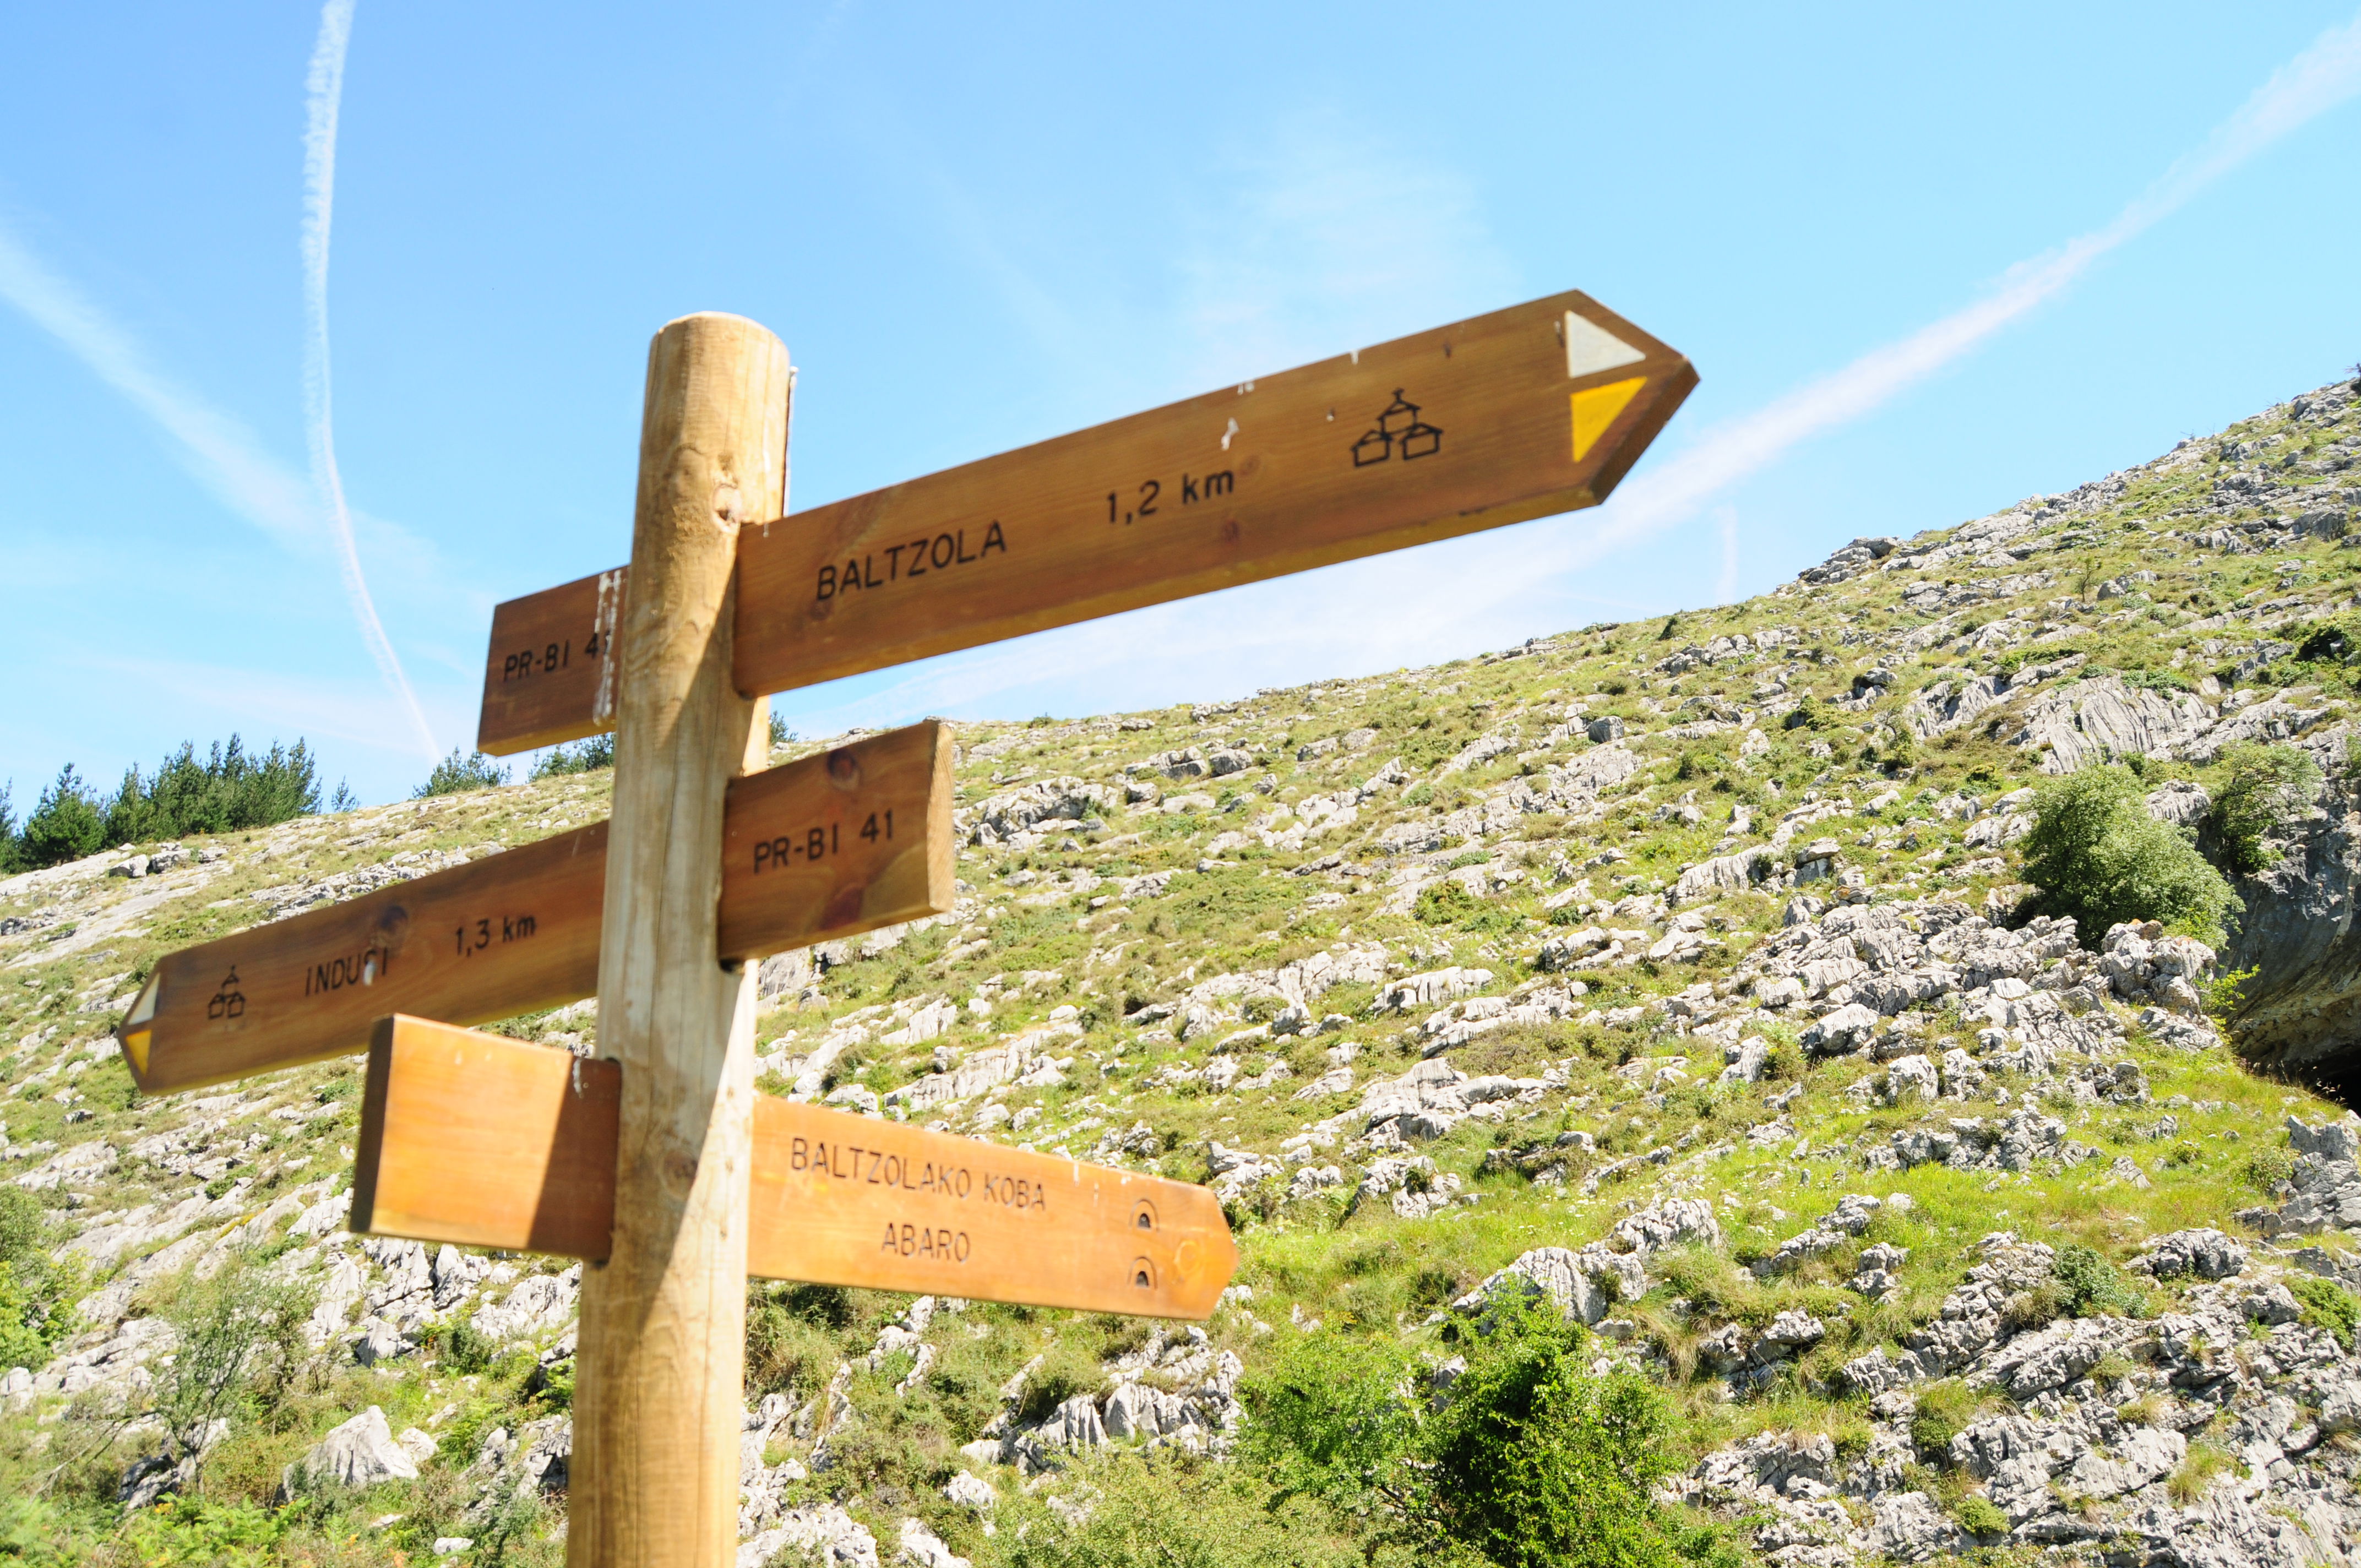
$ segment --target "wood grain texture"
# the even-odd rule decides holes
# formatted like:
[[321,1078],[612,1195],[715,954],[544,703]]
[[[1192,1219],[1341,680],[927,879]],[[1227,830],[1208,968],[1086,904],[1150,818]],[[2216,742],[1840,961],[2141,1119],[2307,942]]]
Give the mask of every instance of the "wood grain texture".
[[733,565],[741,523],[784,512],[790,367],[784,345],[762,326],[740,317],[703,313],[670,323],[651,342],[628,593],[617,637],[616,768],[599,955],[599,1055],[621,1063],[613,1227],[606,1265],[586,1270],[580,1310],[566,1552],[573,1568],[730,1568],[736,1557],[752,1086],[754,970],[719,957],[725,805],[730,777],[761,766],[769,740],[763,700],[741,697],[731,682]]
[[576,739],[612,728],[614,647],[628,576],[627,568],[617,568],[495,607],[479,718],[478,750],[501,756]]
[[[955,903],[952,744],[948,726],[931,719],[731,782],[725,821],[719,949],[726,957],[747,957],[835,939],[833,932],[883,926],[917,917],[910,911],[944,912]],[[773,782],[795,769],[793,783]]]
[[170,954],[158,962],[116,1034],[138,1088],[152,1094],[217,1082],[364,1049],[378,1016],[410,1010],[468,1025],[577,1001],[595,990],[609,827],[600,823]]
[[398,1014],[379,1021],[370,1047],[348,1223],[353,1232],[596,1259],[607,1255],[611,1223],[620,1072],[619,1064]]
[[[747,1271],[757,1277],[1196,1321],[1210,1317],[1235,1266],[1235,1250],[1218,1201],[1207,1189],[758,1095],[753,1102]],[[580,1062],[562,1051],[407,1018],[383,1020],[372,1047],[349,1221],[354,1232],[603,1259],[612,1214],[616,1104],[621,1070],[612,1062]]]
[[[740,690],[774,692],[1203,592],[1597,504],[1696,383],[1686,359],[1579,293],[1567,293],[1378,345],[827,506],[748,534],[739,555],[742,619],[734,666]],[[1585,457],[1575,458],[1567,395],[1585,386],[1638,376],[1648,383]],[[1570,378],[1563,319],[1572,310],[1639,351],[1637,361]]]
[[762,1277],[1197,1321],[1210,1317],[1235,1266],[1235,1250],[1219,1202],[1211,1190],[763,1096],[756,1102],[749,1271]]
[[[1128,609],[1598,504],[1616,487],[1697,382],[1686,358],[1580,292],[1567,292],[1246,383],[748,529],[740,551],[735,681],[741,692],[777,692]],[[585,613],[578,583],[502,605],[498,624],[517,628],[490,664],[522,647],[558,641]],[[534,735],[572,739],[607,727],[578,683],[533,708]],[[1644,384],[1579,454],[1569,395],[1637,378]],[[1569,313],[1630,347],[1631,356],[1575,375],[1566,340]]]
[[[118,1031],[126,1059],[142,1091],[161,1093],[362,1050],[379,1016],[403,1011],[469,1026],[577,1001],[597,991],[609,828],[601,823],[170,955],[159,962]],[[722,829],[730,858],[720,889],[720,954],[735,960],[846,937],[949,910],[954,902],[949,729],[931,719],[728,782]]]

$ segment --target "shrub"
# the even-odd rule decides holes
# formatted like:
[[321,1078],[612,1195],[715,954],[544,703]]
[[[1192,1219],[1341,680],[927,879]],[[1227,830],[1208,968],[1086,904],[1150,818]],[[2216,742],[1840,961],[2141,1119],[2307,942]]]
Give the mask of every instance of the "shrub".
[[71,1328],[76,1316],[72,1303],[81,1295],[81,1271],[60,1261],[49,1245],[49,1226],[40,1204],[28,1191],[12,1186],[0,1186],[0,1368],[41,1366]]
[[2224,1025],[2244,1000],[2243,988],[2258,971],[2258,966],[2242,970],[2224,970],[2217,971],[2213,978],[2197,982],[2203,1011]]
[[174,1359],[156,1384],[155,1413],[176,1453],[198,1453],[213,1423],[274,1408],[284,1397],[289,1380],[309,1352],[302,1332],[316,1295],[311,1288],[272,1279],[245,1255],[236,1255],[209,1279],[184,1278],[165,1317],[178,1335]]
[[2058,1246],[2052,1277],[2062,1292],[2064,1310],[2075,1317],[2085,1317],[2099,1313],[2129,1314],[2140,1301],[2112,1264],[2092,1249],[2081,1244],[2066,1243]]
[[[1268,1488],[1233,1467],[1177,1458],[1168,1452],[1152,1456],[1120,1456],[1089,1469],[1089,1485],[1096,1495],[1087,1510],[1056,1511],[1020,1493],[1002,1504],[1003,1528],[983,1544],[984,1560],[995,1568],[1351,1568],[1361,1559],[1315,1502],[1268,1497]],[[1013,1512],[1017,1528],[1005,1528]]]
[[2307,753],[2292,746],[2246,743],[2228,747],[2221,761],[2222,780],[2213,791],[2213,802],[2208,820],[2231,871],[2249,875],[2277,862],[2280,852],[2267,843],[2267,836],[2284,831],[2305,811],[2322,785],[2322,772]]
[[1982,1494],[1969,1494],[1962,1497],[1954,1509],[1954,1516],[1960,1525],[1971,1534],[1981,1538],[2007,1535],[2011,1528],[2007,1514]]
[[1496,933],[1513,929],[1521,922],[1512,912],[1475,896],[1457,882],[1446,880],[1433,884],[1422,891],[1413,905],[1412,916],[1422,924],[1454,926],[1472,933]]
[[1974,1418],[1978,1399],[1964,1383],[1955,1378],[1932,1383],[1918,1392],[1909,1428],[1913,1443],[1922,1456],[1932,1463],[1948,1464],[1949,1443]]
[[2040,892],[2045,912],[2074,917],[2084,943],[2093,948],[2114,924],[2154,918],[2218,946],[2224,939],[2223,918],[2244,908],[2226,883],[2179,829],[2147,817],[2138,780],[2126,767],[2110,764],[2085,768],[2043,787],[2037,799],[2035,825],[2023,840],[2023,872]]
[[1414,1371],[1407,1353],[1391,1342],[1352,1342],[1334,1333],[1309,1336],[1248,1387],[1244,1453],[1286,1496],[1314,1496],[1344,1514],[1367,1518],[1380,1536],[1432,1556],[1477,1556],[1502,1568],[1671,1568],[1685,1561],[1737,1561],[1711,1530],[1695,1530],[1649,1495],[1652,1483],[1682,1468],[1663,1394],[1636,1374],[1587,1375],[1581,1354],[1587,1334],[1545,1304],[1525,1303],[1495,1312],[1483,1333],[1466,1336],[1467,1365],[1437,1409],[1400,1393]]
[[2355,1348],[2356,1325],[2361,1325],[2361,1300],[2331,1279],[2317,1276],[2304,1275],[2289,1279],[2289,1288],[2301,1305],[2305,1323],[2328,1330],[2349,1350]]
[[2168,668],[2155,667],[2130,672],[2122,678],[2131,687],[2169,695],[2189,693],[2195,689],[2186,676]]
[[1060,1336],[1027,1376],[1016,1418],[1025,1422],[1038,1422],[1076,1394],[1098,1387],[1104,1376],[1096,1356],[1078,1343],[1072,1334]]
[[427,798],[503,785],[509,781],[509,770],[480,752],[467,753],[456,747],[450,756],[435,765],[426,781],[412,793],[412,799]]

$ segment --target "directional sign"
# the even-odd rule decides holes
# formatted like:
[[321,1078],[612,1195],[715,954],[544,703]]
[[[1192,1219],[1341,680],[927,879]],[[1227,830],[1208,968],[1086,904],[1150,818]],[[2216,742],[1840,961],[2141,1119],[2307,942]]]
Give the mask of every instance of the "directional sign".
[[[172,954],[159,962],[117,1032],[138,1087],[154,1093],[209,1083],[365,1049],[375,1020],[395,1008],[423,1008],[461,1024],[482,1023],[575,1001],[597,991],[608,828],[604,822]],[[725,806],[719,958],[735,960],[837,938],[948,910],[954,901],[950,741],[945,726],[930,720],[732,781]]]
[[[1206,1189],[761,1096],[754,1099],[748,1270],[757,1277],[1194,1320],[1209,1317],[1235,1266],[1235,1252],[1217,1199]],[[399,1015],[379,1021],[372,1042],[349,1222],[354,1232],[599,1259],[607,1255],[613,1200],[620,1065]]]
[[[1361,350],[744,530],[739,543],[734,680],[748,696],[784,690],[1156,603],[1596,504],[1614,488],[1697,381],[1683,356],[1576,291]],[[627,577],[620,569],[500,605],[495,614],[478,745],[496,755],[598,732],[612,725],[612,642]]]

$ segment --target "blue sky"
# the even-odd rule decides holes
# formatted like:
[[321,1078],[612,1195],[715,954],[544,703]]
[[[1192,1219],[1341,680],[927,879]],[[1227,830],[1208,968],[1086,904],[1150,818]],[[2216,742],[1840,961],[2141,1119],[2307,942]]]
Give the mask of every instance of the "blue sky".
[[[2333,376],[2361,356],[2361,18],[2340,5],[1870,7],[1314,6],[450,5],[33,6],[0,8],[0,769],[21,810],[68,760],[105,784],[184,739],[306,737],[366,800],[405,795],[437,751],[470,740],[494,602],[620,562],[626,553],[644,345],[664,320],[700,308],[742,312],[779,332],[799,368],[792,500],[812,505],[1364,344],[1567,288],[1582,288],[1691,356],[1703,385],[1610,506],[783,696],[798,729],[1140,707],[1444,659],[1565,628],[1759,593],[1852,536],[1945,525],[2131,464]],[[350,565],[383,628],[373,646]]]

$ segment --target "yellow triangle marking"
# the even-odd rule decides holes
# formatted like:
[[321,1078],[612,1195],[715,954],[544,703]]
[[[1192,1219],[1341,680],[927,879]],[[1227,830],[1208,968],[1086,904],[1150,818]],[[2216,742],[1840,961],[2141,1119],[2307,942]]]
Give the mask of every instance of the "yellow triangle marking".
[[1577,463],[1587,455],[1647,381],[1643,376],[1570,393],[1573,456]]
[[152,1037],[152,1023],[158,1005],[161,975],[152,971],[117,1032],[126,1055],[129,1059],[136,1077],[144,1079],[147,1073]]

